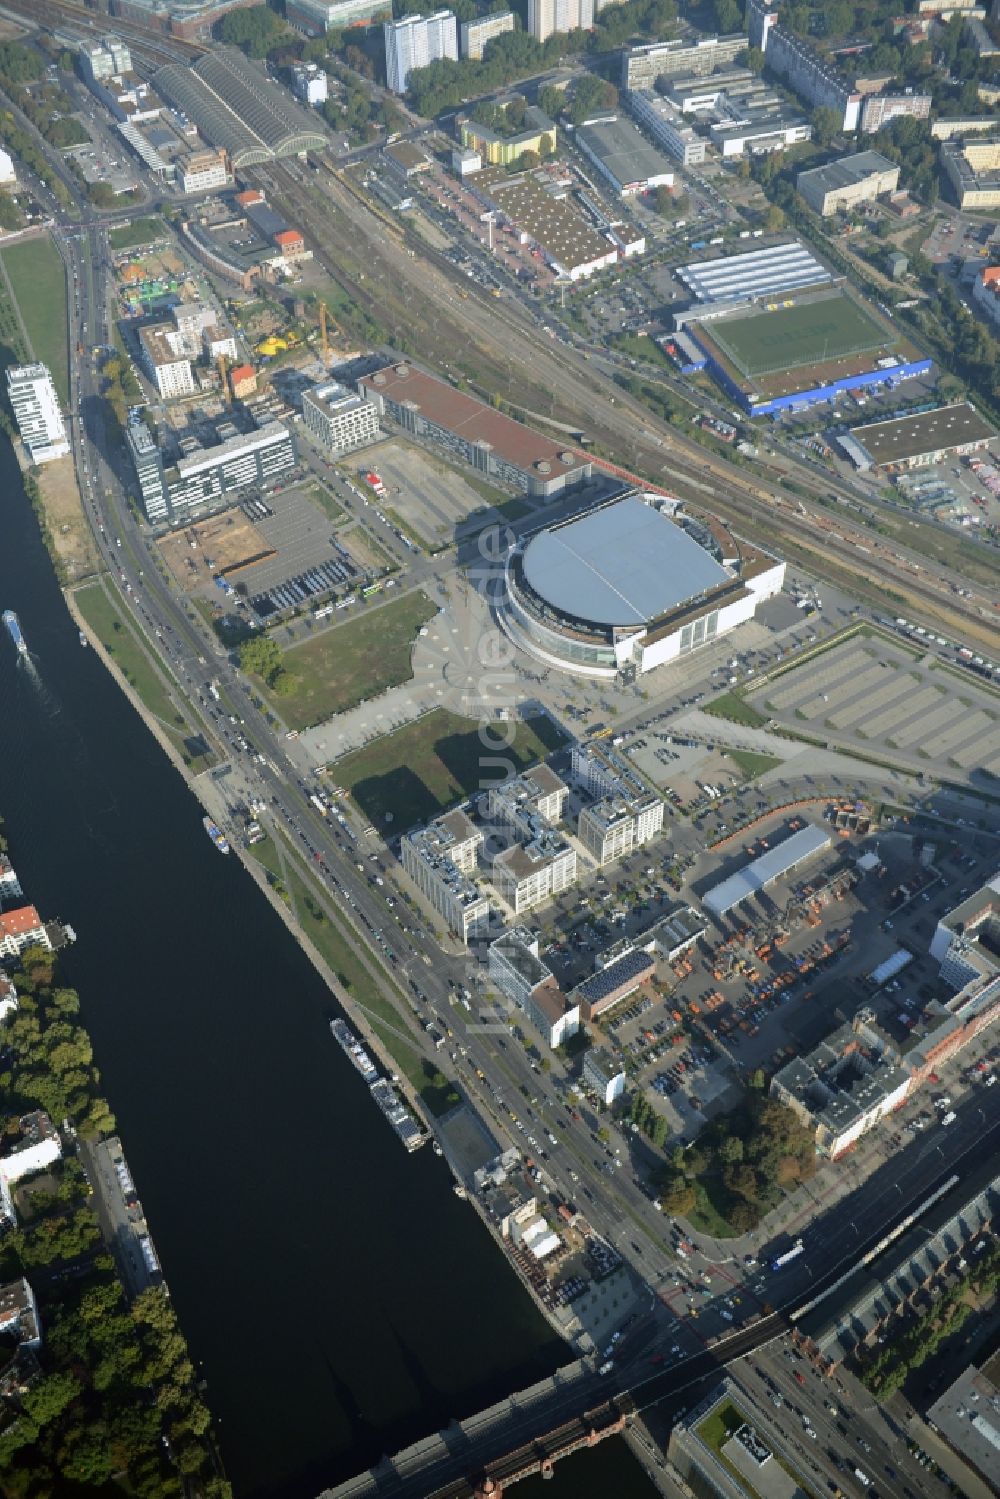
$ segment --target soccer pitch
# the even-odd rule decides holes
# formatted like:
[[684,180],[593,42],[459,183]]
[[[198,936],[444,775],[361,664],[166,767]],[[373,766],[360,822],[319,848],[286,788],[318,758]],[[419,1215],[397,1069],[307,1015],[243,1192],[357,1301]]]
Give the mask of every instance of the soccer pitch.
[[761,376],[802,366],[826,364],[850,356],[893,346],[898,340],[852,299],[843,295],[809,304],[801,304],[715,322],[711,325],[710,335],[737,370],[747,377]]

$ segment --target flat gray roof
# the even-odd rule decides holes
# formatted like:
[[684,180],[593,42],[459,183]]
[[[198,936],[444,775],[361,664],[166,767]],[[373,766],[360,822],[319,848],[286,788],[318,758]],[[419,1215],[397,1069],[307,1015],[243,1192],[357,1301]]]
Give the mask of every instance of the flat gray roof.
[[524,575],[532,590],[559,612],[597,624],[640,627],[702,593],[730,581],[728,572],[678,525],[639,498],[630,495],[553,529],[542,532],[529,543],[523,558]]
[[851,435],[876,465],[904,461],[975,442],[984,443],[997,435],[996,431],[967,400],[922,413],[852,428]]
[[794,833],[780,844],[707,892],[702,903],[715,915],[722,916],[749,897],[767,886],[812,855],[829,846],[832,840],[828,830],[810,824]]
[[616,117],[608,120],[594,120],[578,128],[577,137],[603,164],[622,188],[654,178],[674,174],[674,164],[658,149],[649,143],[630,120]]

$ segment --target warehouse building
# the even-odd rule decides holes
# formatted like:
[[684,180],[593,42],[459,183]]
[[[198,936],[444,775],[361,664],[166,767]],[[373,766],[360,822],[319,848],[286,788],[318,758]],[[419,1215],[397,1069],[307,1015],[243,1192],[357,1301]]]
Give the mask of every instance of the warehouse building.
[[938,464],[951,455],[963,455],[986,448],[997,435],[996,431],[969,402],[957,402],[931,411],[852,428],[850,437],[859,450],[860,466],[866,466],[896,473],[917,466]]
[[610,960],[593,975],[580,983],[570,998],[579,1005],[581,1017],[589,1022],[608,1011],[634,992],[655,973],[656,961],[649,953],[635,948],[629,948]]
[[950,140],[942,143],[940,154],[941,169],[959,207],[963,210],[969,209],[988,210],[1000,207],[1000,136],[988,139],[974,141]]
[[392,365],[361,379],[358,390],[377,406],[379,413],[412,435],[435,442],[482,473],[530,495],[545,498],[555,496],[591,477],[591,463],[575,452],[562,446],[409,364]]
[[155,92],[187,117],[210,144],[225,151],[234,169],[310,150],[321,151],[328,145],[328,136],[316,127],[315,122],[236,49],[216,46],[193,65],[170,64],[158,70],[152,79]]
[[626,92],[638,89],[652,90],[662,76],[705,75],[732,63],[748,47],[745,33],[739,32],[720,36],[703,37],[694,42],[681,39],[626,48],[622,55],[621,89]]
[[365,399],[336,382],[329,382],[303,392],[303,425],[325,451],[336,457],[368,445],[377,440],[380,434],[378,409],[374,403]]
[[703,309],[717,303],[731,306],[757,298],[778,298],[796,291],[832,283],[833,275],[804,244],[796,240],[747,252],[721,256],[717,259],[692,262],[678,268],[675,274]]
[[627,257],[630,252],[621,238],[616,240],[612,232],[598,233],[572,201],[568,182],[540,181],[534,173],[524,173],[510,180],[497,180],[477,190],[485,206],[497,208],[522,237],[522,242],[536,246],[556,275],[575,281],[587,278]]
[[575,137],[577,145],[619,196],[626,197],[650,191],[659,186],[673,187],[674,173],[670,163],[657,149],[646,141],[632,122],[617,116],[588,122],[577,129]]
[[534,535],[511,550],[505,567],[505,592],[500,609],[501,625],[512,640],[534,658],[574,674],[600,678],[633,677],[689,654],[752,618],[759,603],[781,591],[785,564],[732,537],[714,520],[710,529],[686,516],[671,517],[656,505],[662,497],[633,493],[607,502]]
[[898,186],[900,167],[875,151],[862,151],[799,174],[796,181],[797,190],[811,208],[822,217],[828,217],[840,211],[848,211],[863,202],[872,202],[883,194],[894,192]]
[[800,865],[830,846],[832,839],[828,830],[814,825],[807,825],[732,876],[709,890],[702,898],[702,905],[716,917],[722,917],[748,899],[758,894]]

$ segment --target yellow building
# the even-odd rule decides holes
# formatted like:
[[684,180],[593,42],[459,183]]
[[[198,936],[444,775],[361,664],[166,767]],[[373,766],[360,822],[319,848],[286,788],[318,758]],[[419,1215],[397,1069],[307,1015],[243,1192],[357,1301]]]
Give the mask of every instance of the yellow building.
[[463,119],[459,125],[461,145],[479,152],[485,164],[510,166],[527,150],[542,156],[552,155],[556,148],[556,125],[537,107],[529,106],[525,112],[525,130],[513,135],[507,135],[474,119]]

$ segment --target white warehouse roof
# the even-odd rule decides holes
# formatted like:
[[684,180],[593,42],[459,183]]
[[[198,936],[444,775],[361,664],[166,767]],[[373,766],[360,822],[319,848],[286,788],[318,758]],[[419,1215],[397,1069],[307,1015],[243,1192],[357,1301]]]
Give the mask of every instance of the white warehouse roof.
[[780,295],[803,287],[830,283],[833,278],[829,270],[798,240],[789,243],[688,264],[679,268],[676,273],[698,302],[714,302],[749,296]]
[[708,891],[703,898],[703,905],[715,915],[722,916],[816,853],[829,846],[832,840],[829,831],[810,824],[793,834],[776,847]]

